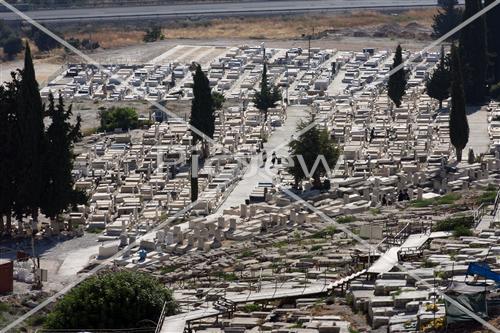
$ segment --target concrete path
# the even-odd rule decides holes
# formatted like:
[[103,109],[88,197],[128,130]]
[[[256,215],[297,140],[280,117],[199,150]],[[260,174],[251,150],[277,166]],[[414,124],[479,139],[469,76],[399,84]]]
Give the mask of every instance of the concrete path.
[[467,115],[470,130],[469,141],[466,147],[463,152],[463,159],[467,161],[468,153],[469,149],[472,148],[476,156],[482,153],[486,153],[488,149],[489,145],[488,124],[487,118],[488,114],[485,108],[481,108],[483,109],[471,113],[473,109],[471,108],[467,108],[468,113],[468,117]]
[[266,168],[261,168],[261,154],[253,157],[248,168],[243,177],[235,187],[224,203],[223,203],[213,215],[221,215],[226,208],[236,207],[245,202],[245,199],[248,199],[251,193],[257,186],[259,182],[269,182],[276,173],[278,168],[271,168],[271,156],[274,150],[278,158],[288,155],[288,142],[293,134],[297,133],[296,126],[299,121],[306,118],[308,113],[307,106],[296,105],[288,107],[287,118],[283,125],[275,130],[264,145],[268,158]]

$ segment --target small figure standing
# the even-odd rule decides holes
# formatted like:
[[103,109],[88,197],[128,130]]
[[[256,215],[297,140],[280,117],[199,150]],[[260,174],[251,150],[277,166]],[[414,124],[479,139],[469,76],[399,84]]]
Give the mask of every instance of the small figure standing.
[[273,168],[275,164],[277,159],[275,151],[274,153],[273,151],[271,161],[272,162],[272,166]]
[[262,153],[262,159],[263,163],[261,167],[265,167],[265,165],[267,161],[267,152],[264,150]]

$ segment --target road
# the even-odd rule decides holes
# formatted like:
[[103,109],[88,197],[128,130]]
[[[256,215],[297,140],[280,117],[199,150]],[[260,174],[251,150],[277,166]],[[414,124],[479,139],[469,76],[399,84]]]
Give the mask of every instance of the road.
[[[34,20],[46,22],[55,21],[75,21],[120,19],[165,17],[176,18],[194,18],[214,16],[247,15],[274,14],[285,14],[315,12],[370,8],[368,9],[385,8],[399,9],[411,7],[433,6],[437,5],[437,0],[315,0],[303,1],[295,0],[269,1],[258,0],[254,1],[234,3],[174,4],[167,5],[97,8],[77,8],[53,10],[41,10],[24,12]],[[11,12],[0,12],[0,19],[7,20],[22,20],[19,16]]]

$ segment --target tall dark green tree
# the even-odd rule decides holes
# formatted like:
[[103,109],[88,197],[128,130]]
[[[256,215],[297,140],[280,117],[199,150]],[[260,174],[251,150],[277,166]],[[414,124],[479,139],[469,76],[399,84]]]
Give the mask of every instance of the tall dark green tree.
[[[297,186],[301,180],[308,178],[308,173],[312,173],[313,184],[316,189],[321,187],[321,178],[327,174],[328,169],[321,161],[322,157],[331,171],[337,162],[339,156],[339,152],[334,142],[326,131],[318,129],[316,125],[313,127],[301,134],[297,139],[290,142],[291,153],[293,164],[288,167],[288,170],[293,177]],[[313,120],[312,119],[308,122],[300,122],[297,127],[299,131],[310,125]],[[315,166],[317,167],[313,172]]]
[[41,206],[42,186],[44,186],[43,177],[44,159],[46,148],[46,143],[44,129],[44,111],[33,64],[30,49],[28,44],[26,44],[25,58],[19,88],[19,94],[17,94],[16,108],[18,133],[18,145],[19,152],[16,163],[17,175],[16,184],[15,215],[20,219],[27,216],[31,216],[35,222],[38,220],[39,209]]
[[[200,131],[209,138],[213,138],[215,127],[215,108],[212,94],[208,79],[198,63],[192,78],[194,82],[193,89],[193,94],[194,96],[192,101],[190,121],[190,125]],[[193,145],[200,141],[202,141],[204,148],[204,157],[208,156],[208,141],[198,133],[192,130],[193,140]]]
[[449,123],[451,144],[455,147],[457,159],[460,163],[462,159],[462,152],[468,143],[469,135],[469,127],[466,112],[466,106],[460,55],[457,48],[453,43],[451,50],[450,60],[451,72],[451,102],[450,119]]
[[61,95],[56,108],[53,95],[49,94],[47,114],[50,118],[51,122],[46,132],[46,149],[43,173],[43,178],[44,182],[43,186],[42,205],[41,210],[43,214],[52,220],[56,218],[70,207],[78,204],[82,204],[86,202],[85,194],[74,189],[74,181],[71,172],[73,168],[74,157],[73,148],[74,143],[81,138],[80,126],[81,124],[81,119],[78,115],[76,124],[72,125],[70,121],[72,113],[71,107],[65,108]]
[[[20,84],[18,73],[12,73],[12,81],[4,84],[0,86],[0,156],[2,156],[2,161],[0,164],[0,198],[0,234],[4,231],[9,234],[11,230],[12,211],[15,198],[16,180],[16,167],[17,155],[19,151],[18,146],[17,129],[16,102]],[[3,222],[4,216],[6,220],[5,227]]]
[[[461,23],[462,17],[462,10],[456,6],[459,4],[457,0],[440,0],[439,4],[441,8],[438,13],[434,17],[434,22],[432,26],[433,30],[433,37],[438,38],[446,34]],[[459,34],[455,34],[450,37],[450,39],[456,39]]]
[[[490,66],[491,71],[490,76],[495,83],[500,82],[500,40],[499,36],[500,32],[500,5],[496,5],[486,14],[487,34],[487,38],[488,50],[491,61],[491,68]],[[490,5],[496,1],[494,0],[485,0],[485,7]]]
[[[486,85],[488,62],[486,27],[484,16],[481,16],[462,29],[460,36],[460,56],[462,63],[462,68],[463,74],[465,95],[467,104],[478,104],[483,102],[486,92]],[[467,20],[482,9],[482,5],[481,0],[466,0],[463,20]]]
[[264,121],[267,121],[269,108],[275,107],[277,102],[281,100],[281,93],[277,86],[269,87],[267,72],[267,65],[264,61],[262,76],[261,78],[260,91],[257,91],[254,96],[254,102],[256,106],[260,111],[264,113]]
[[[391,99],[397,107],[401,106],[403,96],[407,93],[405,92],[407,83],[406,72],[404,66],[390,76],[388,82],[388,94]],[[391,70],[392,70],[403,64],[402,54],[402,50],[401,45],[397,45],[396,51],[393,63]]]
[[446,58],[444,47],[441,47],[441,58],[440,62],[438,66],[431,76],[427,79],[426,84],[427,93],[430,97],[435,99],[439,101],[440,109],[442,108],[442,104],[443,100],[449,98],[450,94],[449,90],[450,88],[450,70],[447,57]]

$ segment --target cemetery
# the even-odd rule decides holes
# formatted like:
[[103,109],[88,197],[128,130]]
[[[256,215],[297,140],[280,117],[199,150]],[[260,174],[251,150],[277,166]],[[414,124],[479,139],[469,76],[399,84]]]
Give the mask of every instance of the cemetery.
[[[182,313],[159,319],[158,332],[239,332],[265,330],[276,332],[329,333],[382,329],[388,332],[412,332],[443,328],[445,324],[473,319],[447,313],[461,295],[482,294],[481,305],[491,313],[475,313],[485,319],[496,316],[494,304],[498,248],[500,161],[500,104],[493,102],[483,109],[488,122],[480,132],[487,144],[472,142],[473,156],[458,163],[449,133],[449,99],[440,104],[425,94],[425,81],[440,60],[439,52],[403,53],[409,75],[408,87],[400,108],[391,105],[385,88],[393,57],[391,50],[365,49],[351,52],[313,48],[308,50],[267,48],[263,45],[213,49],[217,55],[201,64],[213,90],[223,94],[227,102],[216,114],[214,138],[208,144],[208,155],[195,171],[199,153],[192,151],[194,136],[186,121],[170,113],[164,120],[136,130],[94,134],[83,139],[72,170],[76,188],[85,191],[89,197],[89,206],[81,205],[64,220],[37,225],[41,239],[69,231],[78,234],[96,233],[98,249],[87,264],[105,264],[119,269],[138,270],[156,276],[172,289]],[[52,91],[70,101],[75,100],[126,102],[144,100],[153,103],[192,100],[192,62],[168,61],[178,57],[161,56],[151,64],[135,65],[115,64],[99,66],[71,64],[42,90],[42,98]],[[341,151],[337,164],[321,181],[328,185],[318,190],[309,179],[297,183],[289,169],[288,142],[298,136],[297,121],[309,117],[330,135]],[[281,87],[282,100],[264,116],[252,102],[261,80],[264,60],[268,66],[269,84]],[[25,263],[15,263],[12,274],[17,283],[29,283],[34,279]],[[198,172],[198,200],[191,204],[192,172]],[[361,317],[362,321],[338,315],[340,308]],[[262,151],[278,155],[276,161],[262,159]],[[473,266],[480,261],[488,266]]]

